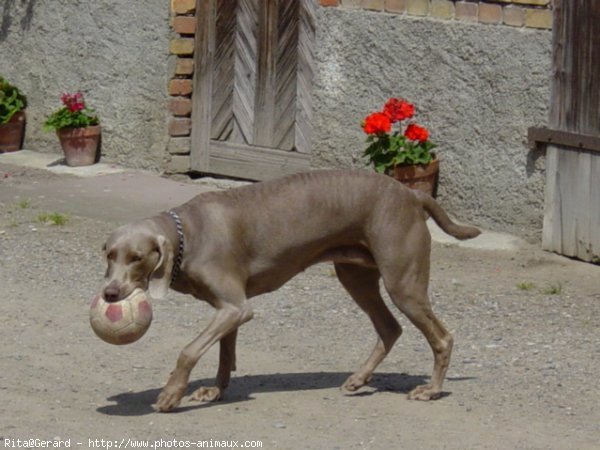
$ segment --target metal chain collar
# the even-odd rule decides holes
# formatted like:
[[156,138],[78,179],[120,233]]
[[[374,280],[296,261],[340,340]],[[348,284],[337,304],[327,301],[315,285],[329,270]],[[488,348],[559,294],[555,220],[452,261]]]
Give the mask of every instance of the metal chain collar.
[[172,284],[181,270],[181,265],[183,257],[184,249],[184,236],[182,224],[181,220],[178,214],[174,210],[169,210],[168,213],[173,219],[175,223],[177,232],[179,239],[178,251],[173,268],[172,273],[171,280]]

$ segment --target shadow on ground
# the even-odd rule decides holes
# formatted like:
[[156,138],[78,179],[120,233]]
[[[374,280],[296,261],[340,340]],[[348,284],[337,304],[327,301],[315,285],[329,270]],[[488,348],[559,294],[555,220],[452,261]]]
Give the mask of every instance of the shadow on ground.
[[[185,403],[173,412],[179,413],[201,408],[253,400],[252,394],[261,393],[327,389],[340,387],[351,374],[350,372],[318,372],[314,373],[281,373],[265,375],[252,375],[233,378],[223,400],[216,403]],[[110,397],[106,400],[117,403],[96,408],[98,412],[108,415],[121,416],[139,416],[154,413],[153,405],[162,388],[135,392],[122,393]],[[424,384],[428,381],[428,377],[422,375],[416,376],[392,373],[381,373],[374,376],[368,387],[360,390],[356,393],[347,395],[368,396],[380,392],[387,391],[405,394],[409,392],[418,385]],[[189,384],[187,394],[191,394],[195,390],[203,386],[210,386],[214,384],[214,379],[201,379]],[[471,380],[472,377],[447,378],[448,382]],[[442,397],[449,396],[450,392],[443,392]]]

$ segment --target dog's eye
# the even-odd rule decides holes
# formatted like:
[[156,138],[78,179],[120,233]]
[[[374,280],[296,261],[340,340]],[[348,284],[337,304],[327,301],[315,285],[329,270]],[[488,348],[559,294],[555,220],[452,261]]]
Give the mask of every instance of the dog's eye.
[[116,259],[116,252],[112,251],[110,251],[107,255],[107,259],[113,261]]
[[141,254],[133,254],[132,256],[131,254],[130,261],[133,262],[140,262],[143,258]]

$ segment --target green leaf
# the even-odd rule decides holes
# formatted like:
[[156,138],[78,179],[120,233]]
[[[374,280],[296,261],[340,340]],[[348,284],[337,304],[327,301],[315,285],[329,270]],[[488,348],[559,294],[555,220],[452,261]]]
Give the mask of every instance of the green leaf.
[[19,89],[9,83],[0,75],[0,124],[5,124],[18,112],[22,111],[27,105],[27,98],[19,90]]
[[49,115],[42,128],[47,131],[58,130],[69,127],[78,128],[82,128],[98,124],[100,119],[95,115],[93,110],[87,108],[82,111],[74,112],[69,111],[65,106],[57,111]]

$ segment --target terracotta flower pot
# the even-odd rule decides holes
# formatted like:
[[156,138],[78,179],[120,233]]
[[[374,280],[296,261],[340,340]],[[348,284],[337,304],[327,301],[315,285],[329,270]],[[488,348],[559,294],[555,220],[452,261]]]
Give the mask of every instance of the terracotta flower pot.
[[427,193],[432,196],[435,196],[437,191],[437,183],[439,172],[439,161],[436,157],[432,162],[428,164],[395,166],[390,175],[395,179],[413,189],[417,189]]
[[22,148],[24,137],[26,119],[25,112],[21,111],[14,114],[8,123],[0,125],[0,153],[16,151]]
[[60,142],[65,155],[65,161],[68,166],[84,166],[94,164],[99,158],[99,148],[101,129],[100,125],[95,125],[81,128],[63,128],[57,131]]

